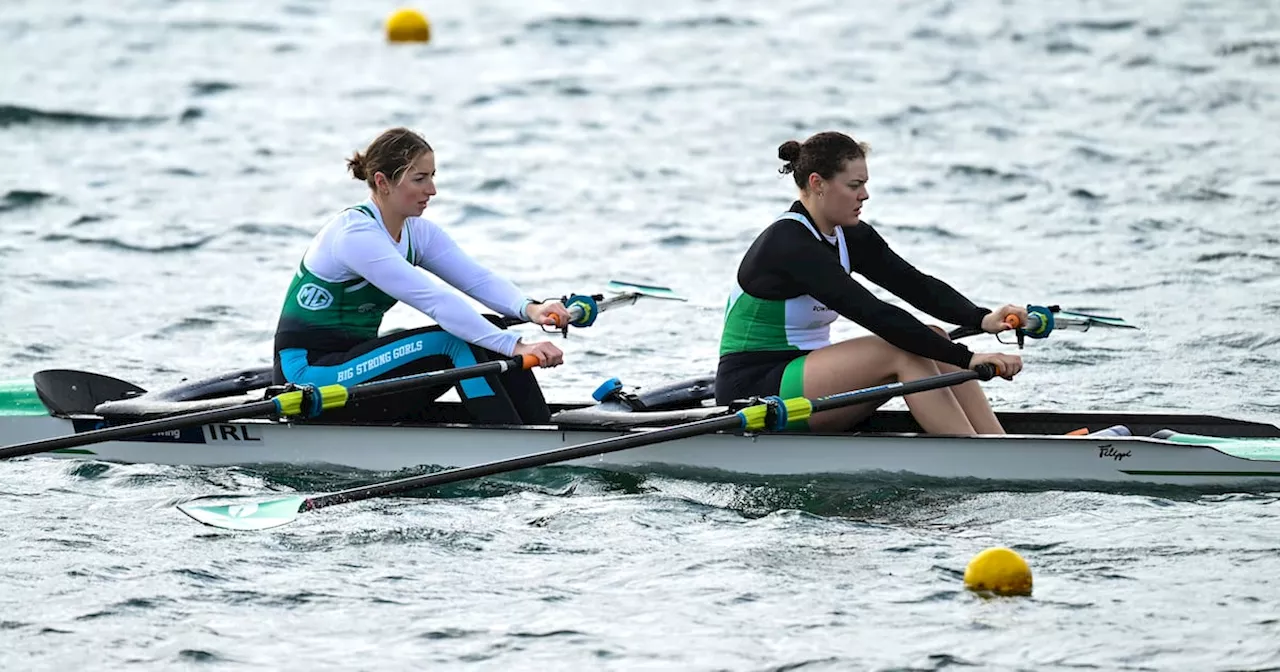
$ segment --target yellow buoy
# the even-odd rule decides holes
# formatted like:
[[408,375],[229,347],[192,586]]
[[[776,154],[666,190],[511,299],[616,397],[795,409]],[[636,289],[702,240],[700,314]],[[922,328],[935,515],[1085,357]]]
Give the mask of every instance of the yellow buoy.
[[403,8],[393,13],[386,21],[386,29],[387,39],[392,42],[428,42],[430,38],[430,24],[423,14],[413,9]]
[[1030,595],[1032,588],[1032,575],[1029,567],[1023,558],[1011,549],[1000,547],[994,547],[983,550],[972,559],[965,570],[964,581],[967,588],[976,591],[987,591],[1003,596],[1020,595]]

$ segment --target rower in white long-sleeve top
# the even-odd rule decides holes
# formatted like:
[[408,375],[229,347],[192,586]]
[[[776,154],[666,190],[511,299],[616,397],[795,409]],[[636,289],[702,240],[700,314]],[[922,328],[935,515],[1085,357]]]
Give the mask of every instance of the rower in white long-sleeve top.
[[[275,336],[274,376],[277,383],[352,385],[376,379],[472,364],[500,357],[532,353],[544,368],[562,364],[564,354],[550,342],[526,343],[474,309],[466,300],[427,275],[424,269],[499,314],[545,325],[567,323],[570,317],[561,302],[536,302],[507,280],[473,260],[440,226],[421,216],[435,193],[435,152],[421,136],[403,127],[385,131],[364,151],[347,160],[352,176],[368,183],[371,193],[367,200],[338,212],[313,236],[286,294]],[[456,387],[467,411],[476,422],[507,424],[545,423],[550,413],[532,372],[522,370],[464,381]],[[433,319],[437,324],[378,337],[385,312],[402,301]],[[437,389],[410,399],[365,404],[350,411],[360,417],[404,414],[444,393]]]

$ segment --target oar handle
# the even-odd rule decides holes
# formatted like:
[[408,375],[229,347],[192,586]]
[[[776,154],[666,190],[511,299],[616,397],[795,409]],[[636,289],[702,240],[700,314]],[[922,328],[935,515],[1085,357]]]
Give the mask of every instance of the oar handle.
[[[552,320],[552,326],[558,329],[566,329],[570,324],[574,324],[583,321],[589,308],[585,305],[580,303],[574,303],[567,306],[567,311],[570,317],[567,324],[562,317],[557,314],[553,314],[550,316]],[[598,307],[597,310],[603,310]]]
[[1027,320],[1024,324],[1017,315],[1007,315],[1003,322],[1013,329],[1021,329],[1029,334],[1038,334],[1043,331],[1043,327],[1046,323],[1045,315],[1035,310],[1029,310]]
[[[1047,337],[1054,325],[1053,315],[1044,309],[1034,306],[1028,306],[1028,317],[1025,323],[1016,315],[1008,315],[1003,319],[1003,323],[1012,329],[1020,330],[1020,336],[1027,335],[1037,338]],[[982,334],[984,330],[980,327],[966,327],[955,328],[947,334],[950,339],[956,340]]]

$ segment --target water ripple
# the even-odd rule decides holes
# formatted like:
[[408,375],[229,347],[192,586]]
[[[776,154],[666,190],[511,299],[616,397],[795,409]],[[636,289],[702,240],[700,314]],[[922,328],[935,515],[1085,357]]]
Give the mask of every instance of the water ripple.
[[0,128],[22,125],[23,126],[58,125],[75,126],[115,126],[153,124],[161,122],[163,118],[150,116],[138,117],[120,117],[68,111],[46,111],[31,107],[0,104]]

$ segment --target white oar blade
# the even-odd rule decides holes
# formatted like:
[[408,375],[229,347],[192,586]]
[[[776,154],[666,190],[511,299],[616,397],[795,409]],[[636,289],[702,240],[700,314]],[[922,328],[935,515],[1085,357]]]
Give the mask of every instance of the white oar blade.
[[681,296],[669,287],[632,283],[611,279],[607,285],[608,290],[620,293],[631,293],[654,298],[683,301],[688,301],[685,297]]
[[[288,524],[297,518],[307,499],[299,496],[287,496],[264,500],[247,500],[240,501],[216,496],[194,500],[178,505],[178,509],[192,518],[206,525],[223,529],[248,531],[268,529]],[[210,504],[209,501],[219,501],[224,503]]]

